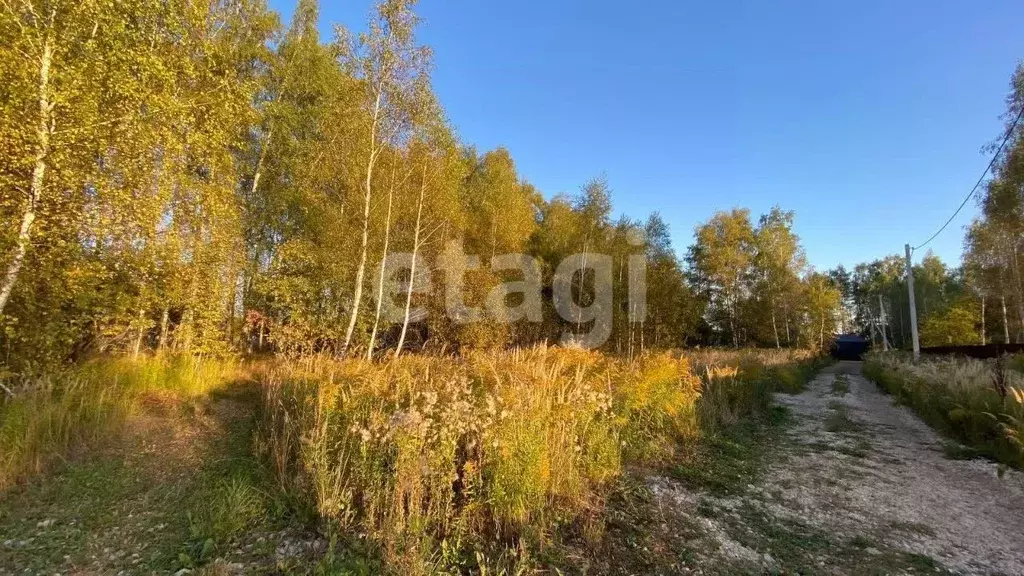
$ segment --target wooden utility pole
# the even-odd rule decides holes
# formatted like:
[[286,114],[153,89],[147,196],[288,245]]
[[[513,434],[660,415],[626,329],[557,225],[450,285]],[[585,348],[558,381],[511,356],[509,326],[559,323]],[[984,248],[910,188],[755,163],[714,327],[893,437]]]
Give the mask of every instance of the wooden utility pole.
[[920,355],[920,346],[918,332],[917,318],[915,298],[914,281],[911,256],[911,248],[909,244],[905,244],[906,262],[906,269],[909,300],[910,318],[912,336],[914,360],[918,360]]

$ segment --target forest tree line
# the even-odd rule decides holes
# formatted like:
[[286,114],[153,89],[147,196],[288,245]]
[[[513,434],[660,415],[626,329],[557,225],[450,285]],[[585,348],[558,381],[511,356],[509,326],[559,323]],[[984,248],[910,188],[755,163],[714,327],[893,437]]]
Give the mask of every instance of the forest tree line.
[[[1024,342],[1024,288],[1022,284],[1024,239],[1024,123],[1018,122],[1024,103],[1024,67],[1022,63],[1012,74],[1004,117],[1005,128],[996,141],[982,150],[995,155],[991,175],[975,196],[981,213],[965,228],[963,259],[958,266],[948,266],[929,251],[914,268],[915,297],[922,345],[929,346]],[[880,347],[883,332],[890,344],[903,348],[911,347],[911,331],[904,255],[892,255],[872,262],[860,264],[850,271],[840,266],[829,274],[844,293],[844,319],[871,336]],[[1007,145],[998,149],[1005,135]]]
[[[204,3],[156,0],[3,3],[0,18],[2,86],[0,125],[0,256],[0,354],[9,367],[39,366],[95,352],[225,353],[235,351],[350,354],[427,348],[445,350],[555,342],[586,327],[556,315],[549,298],[553,271],[570,254],[607,254],[615,265],[610,337],[604,348],[617,352],[701,344],[822,347],[837,330],[868,332],[878,316],[877,295],[882,293],[891,341],[906,343],[900,265],[892,258],[846,270],[816,271],[808,265],[793,225],[794,213],[777,208],[756,217],[741,208],[717,213],[696,228],[692,245],[678,254],[658,213],[641,220],[614,216],[608,182],[598,177],[572,195],[546,196],[527,182],[506,149],[479,151],[459,141],[431,87],[431,51],[416,40],[418,20],[411,0],[385,0],[378,5],[362,35],[336,25],[331,39],[319,37],[317,2],[301,0],[287,27],[263,2],[251,0]],[[927,257],[917,277],[922,322],[945,326],[967,311],[988,339],[1004,330],[1021,339],[1024,314],[1016,251],[1024,216],[1020,201],[1020,134],[1002,158],[983,203],[984,215],[972,228],[964,267],[952,270]],[[384,254],[405,251],[428,263],[446,258],[452,241],[484,260],[481,267],[449,262],[447,268],[464,266],[463,300],[480,306],[494,285],[519,278],[487,265],[495,255],[525,253],[539,260],[546,298],[542,322],[456,322],[446,314],[443,290],[420,291],[439,279],[412,268],[404,273],[403,322],[383,322],[376,290]],[[630,322],[627,259],[638,252],[647,256],[647,313],[642,321]],[[586,303],[590,287],[582,276],[576,295]]]

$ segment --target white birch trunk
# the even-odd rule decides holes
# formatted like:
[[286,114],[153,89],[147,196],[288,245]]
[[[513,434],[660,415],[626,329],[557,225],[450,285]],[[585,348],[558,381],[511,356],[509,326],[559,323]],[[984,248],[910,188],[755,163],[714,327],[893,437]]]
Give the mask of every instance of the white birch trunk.
[[819,337],[819,350],[823,350],[823,339],[825,323],[825,317],[823,313],[821,320],[820,330]]
[[139,324],[137,333],[133,348],[133,360],[138,358],[146,332],[145,311],[145,307],[141,305],[138,312],[138,320]]
[[986,300],[984,296],[982,296],[981,301],[981,343],[983,346],[986,345],[986,329],[985,310]]
[[779,333],[777,326],[774,298],[771,305],[771,315],[772,325],[776,346],[777,350],[781,348]]
[[164,348],[166,347],[167,341],[169,318],[169,307],[165,305],[162,311],[159,336],[157,348],[157,352],[159,353],[163,352]]
[[1002,296],[1001,299],[1002,315],[1004,335],[1004,343],[1008,344],[1010,343],[1009,332],[1008,320],[1005,296]]
[[32,173],[26,208],[23,214],[12,257],[5,271],[0,289],[0,314],[2,314],[13,290],[24,262],[30,240],[31,229],[36,217],[36,209],[43,193],[53,122],[52,114],[53,106],[49,98],[49,76],[52,59],[52,46],[50,33],[48,30],[44,40],[40,62],[38,88],[38,106],[39,116],[36,128],[36,148]]
[[426,186],[426,164],[424,163],[419,197],[414,235],[414,241],[412,259],[410,266],[410,274],[406,297],[403,324],[400,334],[395,353],[395,359],[399,356],[403,348],[410,319],[411,300],[415,282],[416,274],[416,266],[418,254],[418,250],[420,246],[420,236],[422,212]]
[[1015,244],[1012,249],[1013,253],[1013,259],[1012,266],[1016,287],[1016,306],[1018,314],[1019,330],[1024,329],[1024,289],[1022,289],[1022,283],[1021,276],[1018,264],[1017,247]]
[[382,89],[378,87],[374,108],[370,139],[370,154],[366,170],[364,203],[363,226],[361,241],[361,252],[356,274],[352,306],[349,323],[347,327],[343,350],[347,350],[350,346],[360,307],[367,255],[370,217],[370,210],[372,194],[372,176],[377,154],[377,130],[379,118]]
[[394,181],[394,174],[393,172],[388,194],[388,203],[385,226],[385,231],[382,256],[378,281],[377,301],[376,305],[374,322],[367,352],[367,360],[372,360],[373,353],[375,346],[382,306],[385,270],[385,265],[388,254],[390,227],[390,223],[393,203]]

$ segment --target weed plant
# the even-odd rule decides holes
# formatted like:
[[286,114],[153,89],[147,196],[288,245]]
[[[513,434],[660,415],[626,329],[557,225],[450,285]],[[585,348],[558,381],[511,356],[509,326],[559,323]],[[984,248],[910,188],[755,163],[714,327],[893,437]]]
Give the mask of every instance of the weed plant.
[[321,519],[331,532],[374,543],[381,561],[390,571],[415,573],[472,571],[515,572],[532,567],[543,555],[555,553],[559,539],[567,536],[597,545],[603,536],[606,502],[628,467],[660,467],[693,456],[704,440],[769,407],[776,384],[796,392],[813,372],[814,355],[769,351],[711,351],[647,354],[629,361],[583,350],[541,347],[507,352],[471,353],[463,357],[413,356],[378,363],[311,358],[272,367],[265,375],[263,412],[258,436],[259,452],[269,461],[279,487],[296,506]]

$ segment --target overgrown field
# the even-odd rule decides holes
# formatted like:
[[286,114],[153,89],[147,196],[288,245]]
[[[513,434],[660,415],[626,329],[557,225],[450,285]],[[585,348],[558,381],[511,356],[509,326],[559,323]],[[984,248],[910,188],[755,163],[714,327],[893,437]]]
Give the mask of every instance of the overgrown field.
[[1013,358],[1008,361],[982,360],[957,357],[924,357],[915,364],[908,354],[874,352],[865,357],[864,374],[893,396],[896,402],[909,406],[927,423],[982,454],[1008,465],[1019,468],[1024,467],[1024,378],[1019,369],[1020,358]]
[[774,390],[798,391],[816,368],[819,360],[808,352],[715,350],[652,354],[629,360],[577,349],[539,348],[496,353],[472,353],[461,356],[408,356],[384,362],[322,358],[244,362],[172,358],[100,359],[21,388],[19,393],[0,407],[0,490],[115,437],[133,416],[154,401],[184,406],[228,385],[259,388],[251,452],[263,470],[246,476],[244,485],[225,491],[215,530],[206,530],[182,564],[203,563],[260,515],[314,527],[343,550],[359,552],[336,560],[372,571],[421,573],[518,570],[539,565],[571,565],[565,551],[603,549],[608,508],[628,476],[700,458],[701,447],[732,426],[767,410]]
[[514,571],[538,563],[556,562],[560,544],[566,539],[597,546],[602,541],[607,501],[627,468],[659,466],[694,454],[700,442],[720,429],[769,406],[773,382],[781,378],[793,389],[806,379],[814,360],[808,355],[709,352],[680,355],[656,354],[625,362],[582,350],[540,348],[499,354],[471,354],[464,358],[410,357],[377,366],[362,362],[310,361],[277,367],[266,376],[264,410],[258,442],[260,452],[271,462],[279,487],[339,534],[366,537],[384,566],[398,571],[415,573],[485,569]]

